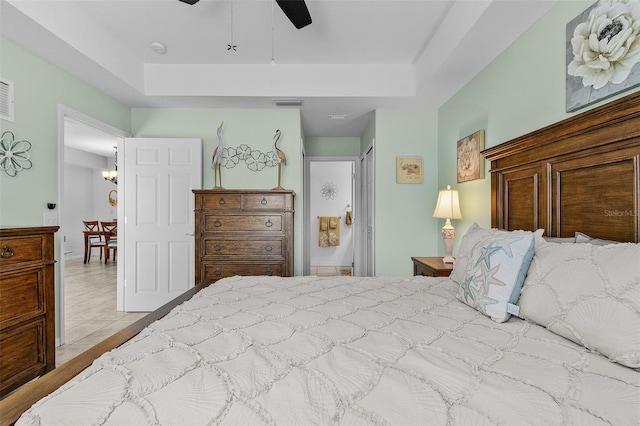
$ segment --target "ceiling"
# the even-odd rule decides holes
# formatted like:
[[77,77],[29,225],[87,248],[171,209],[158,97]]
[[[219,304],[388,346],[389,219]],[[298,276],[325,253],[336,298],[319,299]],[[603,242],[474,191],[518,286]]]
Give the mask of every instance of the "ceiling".
[[[191,6],[176,0],[1,0],[1,33],[5,36],[131,107],[182,107],[275,108],[274,98],[302,99],[301,113],[305,137],[359,137],[369,120],[371,111],[382,108],[439,108],[559,0],[466,0],[462,1],[444,0],[306,0],[314,23],[297,31],[272,0],[202,0]],[[166,53],[158,54],[149,46],[154,40],[166,45]],[[330,120],[329,115],[347,115],[346,120]],[[237,45],[236,50],[228,50],[228,44]]]

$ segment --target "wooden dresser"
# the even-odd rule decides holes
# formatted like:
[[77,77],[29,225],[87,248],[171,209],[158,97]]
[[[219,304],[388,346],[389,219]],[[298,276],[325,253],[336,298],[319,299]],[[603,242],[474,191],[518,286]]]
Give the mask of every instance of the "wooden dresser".
[[0,228],[0,396],[3,396],[29,381],[55,368],[54,265],[54,233],[58,230],[57,226],[46,227]]
[[195,198],[195,266],[196,284],[214,282],[221,278],[237,275],[260,275],[293,276],[293,206],[294,192],[289,190],[215,190],[194,190]]

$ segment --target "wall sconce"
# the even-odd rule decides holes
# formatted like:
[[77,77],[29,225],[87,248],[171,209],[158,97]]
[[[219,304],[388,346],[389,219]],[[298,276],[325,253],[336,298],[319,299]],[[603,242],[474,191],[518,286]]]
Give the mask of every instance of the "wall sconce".
[[452,255],[455,238],[455,230],[450,221],[450,219],[462,219],[459,203],[458,190],[451,190],[451,187],[448,185],[446,190],[440,190],[436,207],[432,217],[437,218],[446,219],[446,222],[442,229],[442,235],[445,254],[443,261],[445,263],[454,263],[454,259]]

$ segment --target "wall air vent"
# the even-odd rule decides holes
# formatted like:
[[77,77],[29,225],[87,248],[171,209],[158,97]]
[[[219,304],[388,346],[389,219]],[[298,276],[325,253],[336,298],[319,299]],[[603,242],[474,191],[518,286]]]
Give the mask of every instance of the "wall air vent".
[[277,106],[295,106],[299,107],[303,105],[303,100],[298,98],[275,98],[271,100],[273,101],[273,103]]
[[0,78],[0,119],[13,122],[15,121],[14,114],[14,83],[6,79]]

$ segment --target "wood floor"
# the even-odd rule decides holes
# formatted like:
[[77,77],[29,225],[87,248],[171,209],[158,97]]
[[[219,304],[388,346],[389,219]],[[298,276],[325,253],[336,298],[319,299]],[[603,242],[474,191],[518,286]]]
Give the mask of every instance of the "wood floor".
[[58,366],[142,317],[147,313],[136,313],[118,312],[116,308],[116,277],[117,263],[112,261],[106,264],[100,262],[98,257],[94,255],[89,264],[83,264],[82,259],[74,259],[65,261],[65,344],[56,348],[56,365]]

